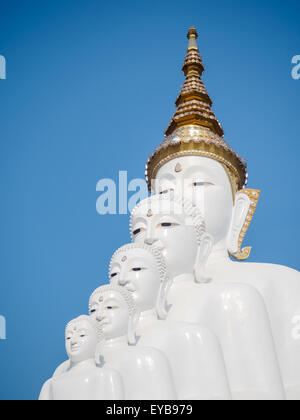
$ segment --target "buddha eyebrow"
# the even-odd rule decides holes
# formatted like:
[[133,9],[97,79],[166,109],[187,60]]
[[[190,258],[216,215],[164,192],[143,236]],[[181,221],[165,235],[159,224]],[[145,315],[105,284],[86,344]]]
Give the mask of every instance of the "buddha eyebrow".
[[116,301],[112,301],[110,300],[106,302],[105,301],[105,306],[111,306],[118,305],[120,304]]

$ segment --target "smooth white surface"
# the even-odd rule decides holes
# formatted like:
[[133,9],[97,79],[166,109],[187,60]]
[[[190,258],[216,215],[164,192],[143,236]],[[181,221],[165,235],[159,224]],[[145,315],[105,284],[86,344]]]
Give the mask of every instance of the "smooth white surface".
[[[174,282],[171,288],[168,301],[171,306],[168,315],[168,320],[201,324],[212,330],[220,340],[224,355],[231,390],[234,398],[257,399],[283,399],[284,395],[280,373],[272,336],[270,323],[263,299],[259,293],[252,287],[240,284],[195,284],[194,268],[198,261],[200,244],[198,244],[195,230],[186,214],[177,212],[176,206],[171,207],[165,197],[161,197],[159,206],[151,206],[152,202],[157,202],[158,197],[153,197],[149,200],[145,200],[134,213],[134,218],[132,222],[132,230],[136,231],[137,227],[142,229],[135,237],[135,241],[139,243],[150,242],[161,249],[167,263],[168,270],[174,278]],[[200,264],[206,259],[205,253],[201,255]],[[152,210],[152,217],[147,216],[150,205]],[[170,216],[170,207],[174,210]]]
[[51,378],[44,386],[41,392],[39,400],[122,400],[124,396],[123,383],[122,379],[119,373],[112,369],[104,367],[102,368],[96,366],[93,358],[92,359],[82,362],[81,364],[68,370],[55,378]]
[[69,361],[65,362],[63,371],[46,382],[43,387],[40,395],[39,400],[107,400],[123,399],[124,395],[124,389],[122,380],[120,374],[114,370],[109,368],[101,368],[96,366],[94,356],[98,340],[97,332],[95,327],[87,317],[83,317],[73,321],[68,326],[66,332],[66,349],[69,357]]
[[164,354],[157,349],[146,347],[128,346],[128,335],[132,334],[132,331],[127,331],[134,325],[130,320],[131,315],[127,304],[119,293],[113,290],[101,292],[101,287],[99,293],[94,294],[90,306],[94,311],[91,315],[99,322],[103,329],[106,341],[101,350],[101,356],[105,362],[105,366],[111,367],[118,371],[122,376],[125,393],[125,399],[142,400],[162,400],[177,399],[177,397],[170,366],[168,361]]
[[205,327],[182,322],[171,322],[158,319],[158,314],[163,313],[162,309],[166,304],[167,292],[169,288],[169,281],[167,273],[160,278],[157,263],[152,253],[148,250],[139,248],[129,249],[125,249],[113,257],[110,271],[111,281],[124,287],[131,293],[142,312],[137,328],[138,346],[146,346],[155,348],[162,351],[167,357],[171,367],[177,394],[179,399],[207,399],[212,400],[231,399],[228,381],[221,347],[215,335]]
[[[91,317],[71,323],[66,336],[66,348],[70,360],[59,366],[54,375],[43,387],[39,400],[168,399],[230,399],[230,389],[234,399],[284,399],[283,379],[288,399],[300,399],[300,273],[289,268],[270,264],[238,263],[230,260],[228,252],[237,252],[238,238],[250,205],[250,198],[241,192],[233,198],[230,182],[224,168],[216,161],[198,156],[186,156],[169,162],[158,171],[161,192],[171,190],[189,199],[204,215],[208,234],[203,234],[201,242],[190,217],[179,209],[179,202],[170,207],[165,199],[149,213],[149,203],[160,202],[157,196],[145,201],[134,216],[132,230],[137,232],[134,239],[136,244],[146,244],[157,247],[163,255],[169,275],[163,281],[155,260],[144,250],[126,251],[126,255],[119,254],[112,266],[112,281],[127,290],[138,308],[133,309],[117,290],[103,290],[95,294],[91,302]],[[107,342],[96,353],[97,366],[94,360],[98,339],[97,332],[90,320],[95,321],[104,333]],[[137,346],[128,345],[134,341],[137,331]],[[181,172],[176,172],[175,168],[180,161]]]
[[[271,323],[282,374],[288,398],[300,398],[300,339],[292,333],[295,326],[293,322],[300,314],[300,273],[289,268],[276,265],[232,262],[228,256],[228,250],[237,250],[237,231],[244,223],[247,207],[240,205],[240,199],[233,206],[231,187],[228,177],[222,165],[211,159],[198,156],[187,156],[168,162],[158,171],[157,178],[159,182],[161,191],[171,188],[176,191],[183,191],[185,196],[191,199],[196,206],[201,210],[207,223],[207,229],[214,239],[214,246],[207,269],[214,282],[219,283],[235,282],[252,286],[260,293],[263,298],[267,308]],[[179,161],[183,169],[181,173],[176,173],[174,169]],[[198,186],[192,185],[198,182]],[[185,185],[184,191],[182,185]]]

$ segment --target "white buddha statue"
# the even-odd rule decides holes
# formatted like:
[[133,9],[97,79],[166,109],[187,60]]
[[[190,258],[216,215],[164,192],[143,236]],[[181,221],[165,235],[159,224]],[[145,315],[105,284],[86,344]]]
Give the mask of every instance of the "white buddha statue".
[[99,288],[95,290],[90,299],[89,307],[91,316],[99,323],[105,337],[105,343],[101,350],[101,358],[105,363],[105,365],[113,368],[122,374],[125,392],[125,399],[134,400],[162,400],[177,399],[171,369],[168,361],[165,355],[158,350],[150,347],[135,346],[136,342],[135,330],[139,320],[139,312],[130,293],[124,288],[119,286],[107,285]]
[[82,316],[68,323],[66,330],[66,350],[70,360],[68,364],[64,373],[47,381],[44,385],[40,395],[39,400],[118,400],[123,399],[124,395],[123,383],[120,374],[110,368],[96,366],[95,359],[95,354],[97,346],[101,344],[102,336],[100,329],[94,321],[88,316]]
[[168,276],[166,263],[161,252],[153,247],[142,244],[128,244],[121,248],[113,255],[110,266],[110,273],[111,283],[122,286],[131,294],[133,299],[140,310],[141,314],[137,328],[138,345],[153,347],[163,352],[167,357],[170,363],[179,400],[189,400],[193,399],[204,400],[221,399],[229,400],[231,396],[222,352],[219,342],[213,333],[204,327],[184,322],[164,321],[167,315],[166,308],[166,301],[172,278]]
[[[207,270],[208,275],[216,283],[242,283],[254,287],[263,297],[269,314],[287,395],[289,399],[300,399],[300,339],[296,339],[293,333],[294,321],[300,317],[300,273],[290,268],[272,264],[240,263],[250,256],[251,247],[242,248],[242,244],[253,217],[260,194],[260,190],[244,189],[248,179],[246,162],[230,148],[223,138],[223,130],[211,108],[212,104],[201,78],[204,68],[197,45],[197,31],[192,27],[188,33],[189,43],[183,69],[186,79],[176,103],[177,109],[166,131],[166,138],[151,156],[147,163],[146,178],[153,193],[161,193],[171,190],[188,198],[200,209],[206,221],[207,231],[213,237],[213,249],[208,261]],[[240,262],[233,262],[230,257],[234,257]]]
[[220,340],[224,356],[229,382],[234,399],[284,399],[284,393],[268,315],[261,295],[251,286],[235,283],[219,283],[211,282],[205,273],[205,266],[211,250],[212,239],[205,231],[205,223],[198,209],[190,203],[187,199],[183,201],[172,194],[155,195],[141,202],[132,212],[131,221],[131,232],[135,243],[144,244],[151,244],[160,249],[165,259],[169,275],[174,279],[168,297],[168,302],[170,306],[167,319],[171,321],[189,322],[204,325],[213,331]]

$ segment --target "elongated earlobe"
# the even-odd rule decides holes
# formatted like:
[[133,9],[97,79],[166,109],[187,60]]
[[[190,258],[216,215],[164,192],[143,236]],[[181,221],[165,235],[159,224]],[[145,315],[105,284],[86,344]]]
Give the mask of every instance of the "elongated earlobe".
[[103,347],[105,343],[105,339],[103,337],[103,340],[97,344],[95,352],[95,362],[97,366],[101,367],[103,366],[105,361],[104,361],[102,353]]
[[134,314],[130,316],[129,320],[128,331],[128,343],[131,345],[135,345],[136,343],[136,331],[140,316],[140,311],[141,310],[137,309]]
[[250,255],[251,247],[241,248],[244,239],[247,231],[250,225],[256,209],[260,194],[260,190],[248,189],[243,189],[236,194],[235,204],[233,214],[230,230],[227,239],[227,247],[230,255],[236,259],[241,260],[246,260]]
[[167,299],[169,291],[172,285],[173,279],[168,277],[161,283],[157,301],[156,309],[157,313],[159,319],[164,320],[167,318],[167,307],[166,309],[167,303]]
[[198,247],[197,256],[194,270],[195,282],[198,283],[206,283],[208,280],[205,273],[206,263],[207,265],[208,258],[211,252],[213,244],[213,240],[211,236],[206,233],[202,236],[200,245]]

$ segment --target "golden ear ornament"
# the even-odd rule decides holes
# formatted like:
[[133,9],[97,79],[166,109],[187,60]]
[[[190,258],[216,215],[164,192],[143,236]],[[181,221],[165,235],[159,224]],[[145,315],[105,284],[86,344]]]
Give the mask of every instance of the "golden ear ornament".
[[242,245],[247,232],[253,219],[254,214],[256,210],[261,191],[256,189],[243,189],[237,192],[237,194],[240,193],[246,194],[250,200],[250,204],[248,212],[246,218],[239,235],[238,244],[238,252],[234,253],[229,254],[234,258],[238,260],[245,260],[249,258],[251,251],[252,247],[246,247],[242,248]]

